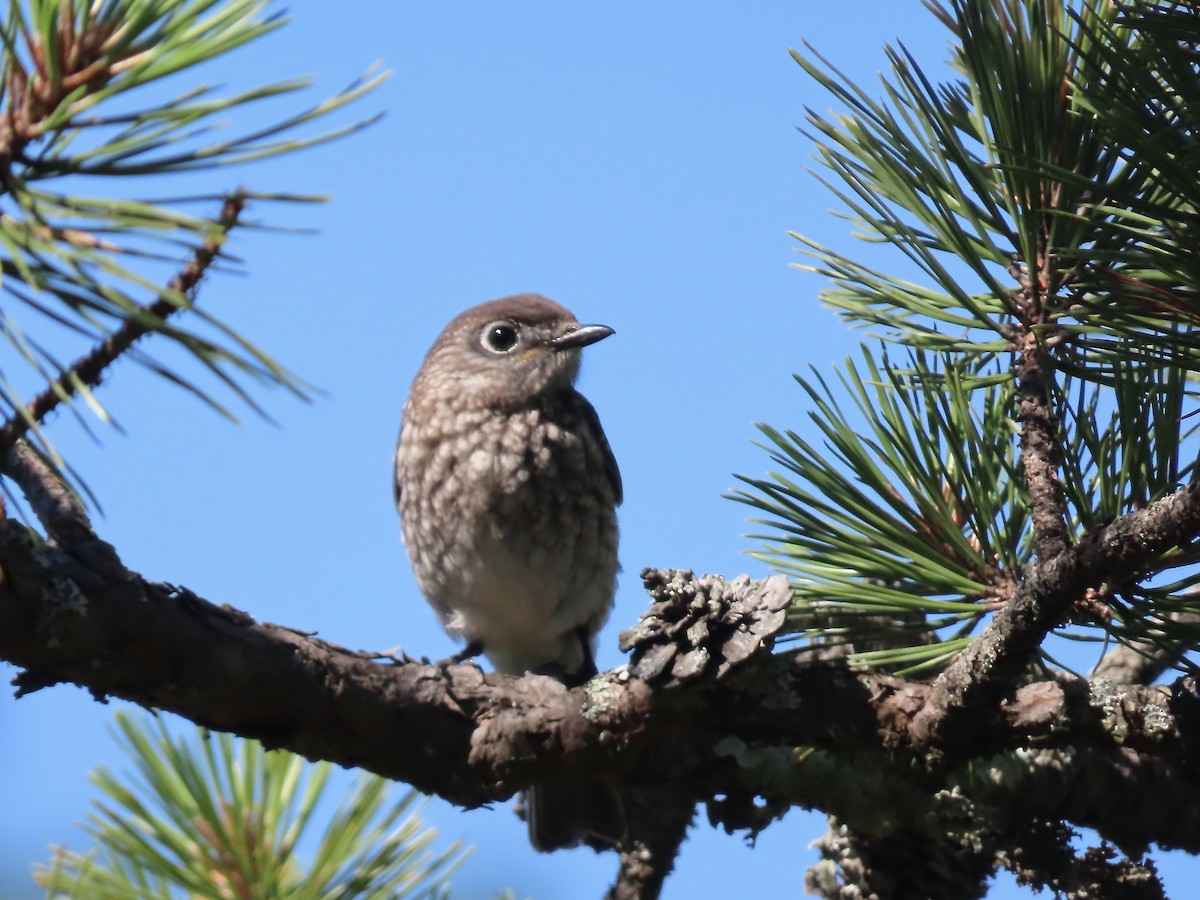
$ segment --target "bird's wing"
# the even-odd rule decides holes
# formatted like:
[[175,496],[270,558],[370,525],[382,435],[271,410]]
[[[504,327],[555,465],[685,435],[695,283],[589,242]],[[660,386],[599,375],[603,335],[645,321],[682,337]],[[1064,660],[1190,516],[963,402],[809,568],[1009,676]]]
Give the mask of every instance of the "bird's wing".
[[586,398],[576,392],[578,402],[579,412],[585,424],[590,430],[603,455],[605,469],[613,491],[616,505],[620,505],[623,500],[623,490],[621,476],[617,462],[605,435],[598,416],[594,408]]

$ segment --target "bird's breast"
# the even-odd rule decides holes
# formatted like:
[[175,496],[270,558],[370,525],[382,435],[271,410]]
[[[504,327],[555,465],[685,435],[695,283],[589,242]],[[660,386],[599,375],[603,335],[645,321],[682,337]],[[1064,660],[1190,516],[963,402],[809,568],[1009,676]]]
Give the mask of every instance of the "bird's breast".
[[537,408],[501,414],[481,409],[406,419],[396,460],[404,538],[419,585],[450,630],[483,643],[492,657],[518,660],[505,665],[535,668],[554,659],[541,657],[565,635],[582,626],[593,632],[608,614],[617,566],[617,531],[613,490],[604,470],[604,458],[587,429]]

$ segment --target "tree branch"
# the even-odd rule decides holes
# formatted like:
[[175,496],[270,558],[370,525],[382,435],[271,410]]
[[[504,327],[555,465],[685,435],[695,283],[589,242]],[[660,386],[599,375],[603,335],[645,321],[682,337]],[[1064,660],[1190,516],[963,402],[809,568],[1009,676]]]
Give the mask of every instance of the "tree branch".
[[[98,386],[104,371],[136,342],[183,307],[173,299],[160,297],[141,309],[136,317],[127,318],[124,323],[89,352],[75,361],[66,371],[5,422],[0,431],[0,453],[6,452],[36,424],[40,422],[63,402],[74,396],[80,389]],[[192,259],[169,281],[168,290],[185,296],[194,289],[218,255],[229,231],[236,225],[246,201],[246,191],[240,189],[225,199],[218,221],[218,233],[207,238],[194,252]]]
[[31,446],[23,440],[18,440],[5,457],[0,472],[10,478],[21,490],[51,540],[67,546],[97,540],[85,508],[78,496],[57,474],[49,463]]
[[805,891],[828,900],[861,900],[900,897],[964,900],[983,897],[987,891],[987,882],[993,868],[991,854],[986,852],[968,852],[952,834],[930,834],[926,828],[897,829],[892,833],[870,836],[859,834],[831,817],[830,830],[814,844],[823,858],[805,873]]
[[1028,488],[1036,556],[1040,562],[1047,562],[1068,547],[1065,503],[1058,470],[1061,461],[1057,418],[1052,407],[1046,369],[1048,360],[1042,338],[1034,326],[1048,323],[1046,294],[1053,278],[1048,248],[1042,247],[1038,260],[1014,261],[1009,270],[1021,287],[1014,294],[1013,310],[1018,323],[1012,327],[1011,334],[1017,355],[1015,367],[1017,415],[1020,431],[1021,460]]
[[665,878],[674,870],[675,861],[694,816],[695,800],[691,793],[676,787],[641,787],[626,792],[623,799],[631,829],[627,845],[621,850],[617,879],[606,894],[606,900],[654,900],[660,895]]
[[[1104,678],[1112,682],[1126,684],[1151,684],[1183,657],[1187,649],[1187,643],[1180,641],[1137,641],[1114,647],[1100,660],[1092,676]],[[1200,623],[1200,614],[1178,611],[1165,613],[1163,618],[1168,621],[1189,625]]]
[[1056,418],[1052,410],[1041,348],[1036,333],[1027,332],[1019,352],[1016,370],[1018,409],[1017,420],[1020,424],[1021,460],[1029,492],[1029,501],[1035,537],[1035,552],[1040,562],[1051,560],[1068,547],[1068,539],[1063,494],[1058,474],[1059,454],[1059,440]]
[[973,728],[971,712],[994,707],[1019,680],[1047,632],[1060,622],[1068,608],[1090,588],[1098,587],[1113,578],[1128,579],[1144,571],[1167,550],[1190,543],[1200,532],[1200,482],[1192,482],[1176,493],[1119,518],[1056,557],[1037,565],[1009,602],[968,648],[958,655],[934,683],[926,704],[914,721],[912,736],[923,747],[947,749],[962,741]]
[[[691,798],[761,796],[782,804],[819,806],[850,822],[879,812],[858,804],[873,777],[889,802],[918,804],[928,785],[910,784],[919,747],[909,731],[935,689],[894,678],[767,655],[727,674],[657,689],[617,671],[573,691],[546,677],[486,674],[470,664],[443,668],[414,662],[387,663],[202,600],[185,589],[149,582],[110,559],[72,547],[55,549],[12,519],[0,524],[0,656],[26,669],[16,680],[19,694],[64,681],[184,716],[201,724],[344,765],[362,767],[470,808],[503,799],[545,775],[588,774],[635,789],[655,784]],[[1172,808],[1198,791],[1191,781],[1194,735],[1200,734],[1200,702],[1185,702],[1165,689],[1075,683],[1031,685],[1002,710],[983,717],[955,750],[965,756],[1028,745],[1094,747],[1099,755],[1120,752],[1123,765],[1158,765],[1188,776],[1146,783],[1146,794]],[[817,745],[869,760],[870,779],[856,763],[853,790],[823,772],[819,759],[797,757],[794,746]],[[1122,829],[1128,807],[1107,803],[1103,790],[1088,811],[1088,823],[1105,834]],[[1148,823],[1146,840],[1197,844],[1179,816]]]
[[1153,863],[1129,858],[1117,859],[1118,854],[1107,844],[1089,848],[1078,857],[1071,846],[1072,830],[1058,823],[1034,822],[1029,827],[1027,836],[1016,845],[1004,851],[999,864],[1011,871],[1019,884],[1032,887],[1040,893],[1044,889],[1072,898],[1121,898],[1125,900],[1168,900]]

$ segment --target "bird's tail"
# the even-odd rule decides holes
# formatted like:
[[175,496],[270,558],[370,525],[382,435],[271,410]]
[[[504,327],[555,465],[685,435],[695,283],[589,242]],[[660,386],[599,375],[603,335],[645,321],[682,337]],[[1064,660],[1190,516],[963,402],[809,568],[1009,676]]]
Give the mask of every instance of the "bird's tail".
[[526,790],[524,799],[530,842],[537,851],[546,852],[573,847],[588,838],[619,847],[624,841],[626,830],[624,809],[617,791],[610,785],[600,781],[574,778],[558,778],[537,783]]
[[[626,837],[626,818],[621,798],[615,788],[605,782],[574,777],[558,777],[540,781],[529,788],[523,797],[530,841],[536,851],[547,852],[573,847],[586,840],[619,847]],[[585,683],[597,673],[591,645],[591,629],[582,625],[572,635],[578,640],[582,662],[572,671],[566,671],[558,662],[537,667],[535,671],[558,679],[568,687],[576,687]]]

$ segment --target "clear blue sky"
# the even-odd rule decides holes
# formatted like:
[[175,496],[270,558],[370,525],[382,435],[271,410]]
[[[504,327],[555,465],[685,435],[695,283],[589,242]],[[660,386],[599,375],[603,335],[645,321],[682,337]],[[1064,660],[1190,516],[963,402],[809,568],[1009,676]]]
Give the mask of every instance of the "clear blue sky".
[[[815,301],[819,280],[788,267],[799,259],[789,229],[839,247],[852,246],[847,225],[828,213],[834,201],[809,173],[811,143],[796,130],[806,108],[830,105],[786,53],[807,39],[861,83],[883,67],[882,43],[899,39],[939,78],[947,38],[917,0],[843,0],[837,4],[679,2],[590,4],[360,1],[349,4],[298,3],[285,30],[207,71],[207,78],[237,87],[309,72],[331,94],[379,59],[394,77],[359,107],[364,114],[385,109],[386,119],[365,134],[279,162],[172,183],[172,192],[235,187],[332,193],[328,207],[256,209],[271,224],[319,228],[317,236],[238,233],[231,249],[246,259],[248,276],[211,278],[200,301],[326,392],[309,406],[277,391],[260,397],[279,426],[252,419],[237,428],[131,365],[119,366],[102,394],[126,432],[104,431],[98,447],[60,417],[51,433],[105,504],[98,528],[136,571],[345,645],[440,657],[454,650],[412,583],[391,499],[390,458],[408,383],[442,324],[467,305],[517,291],[541,291],[618,333],[587,352],[581,387],[597,407],[624,473],[626,500],[621,510],[623,578],[599,654],[602,667],[620,663],[615,636],[645,608],[637,572],[646,565],[764,574],[745,554],[746,508],[722,498],[738,473],[759,474],[769,466],[766,454],[752,445],[755,421],[807,429],[804,402],[790,375],[814,366],[826,372],[861,340]],[[0,848],[0,898],[28,898],[28,867],[56,842],[82,843],[76,827],[93,792],[84,774],[96,764],[123,765],[106,730],[112,711],[77,688],[62,686],[20,700],[0,696]],[[455,879],[457,898],[487,898],[503,887],[540,900],[596,898],[611,879],[615,860],[582,851],[537,857],[508,806],[465,814],[434,801],[427,816],[446,836],[476,844],[476,854]],[[755,851],[706,826],[702,813],[665,892],[667,898],[797,894],[824,818],[798,812],[762,836]],[[1187,860],[1166,869],[1177,886],[1200,871]],[[993,897],[1027,896],[1007,883]]]

